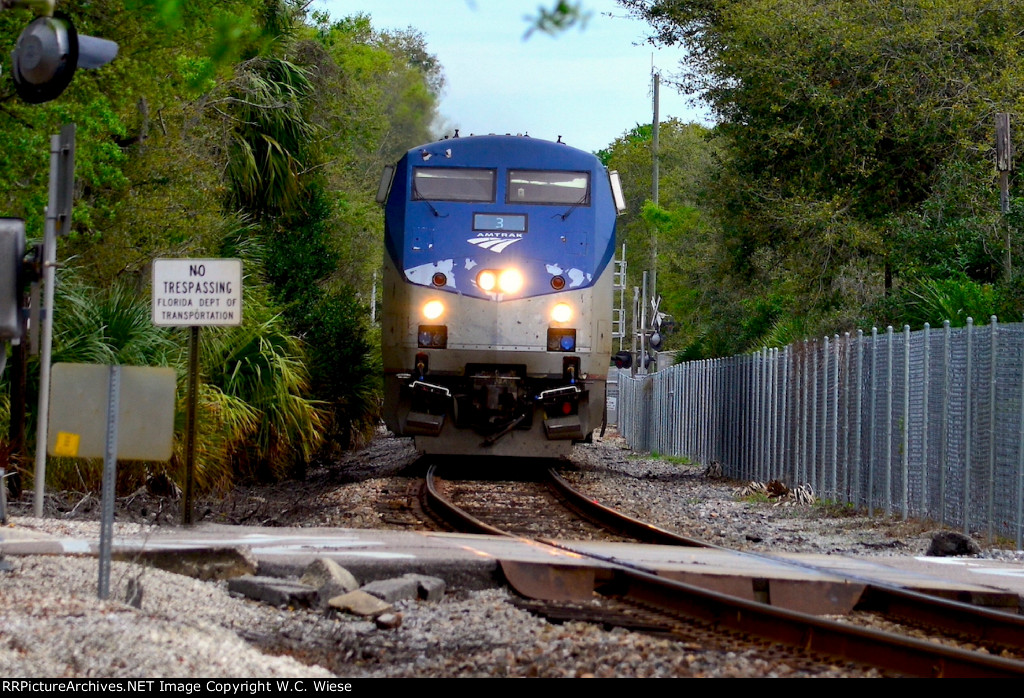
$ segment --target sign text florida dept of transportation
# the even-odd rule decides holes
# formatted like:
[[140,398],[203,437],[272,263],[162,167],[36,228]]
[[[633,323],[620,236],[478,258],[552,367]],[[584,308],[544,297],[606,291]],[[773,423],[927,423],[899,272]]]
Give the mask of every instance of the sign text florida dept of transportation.
[[152,321],[155,326],[237,326],[242,324],[242,263],[240,259],[154,259],[153,264],[152,305]]

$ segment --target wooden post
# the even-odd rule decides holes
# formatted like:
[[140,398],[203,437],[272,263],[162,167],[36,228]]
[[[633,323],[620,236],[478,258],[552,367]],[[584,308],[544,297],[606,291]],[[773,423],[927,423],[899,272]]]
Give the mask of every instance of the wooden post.
[[191,326],[190,331],[188,376],[188,388],[186,422],[186,472],[184,493],[182,505],[182,525],[189,526],[193,524],[195,455],[195,436],[197,428],[196,419],[199,370],[199,348],[200,326]]
[[1005,244],[1006,248],[1004,268],[1004,277],[1006,281],[1012,280],[1012,262],[1010,228],[1006,218],[1009,208],[1009,174],[1014,168],[1013,156],[1014,156],[1011,136],[1010,117],[1009,113],[996,113],[996,168],[999,173],[1000,187],[1000,205],[1005,236]]

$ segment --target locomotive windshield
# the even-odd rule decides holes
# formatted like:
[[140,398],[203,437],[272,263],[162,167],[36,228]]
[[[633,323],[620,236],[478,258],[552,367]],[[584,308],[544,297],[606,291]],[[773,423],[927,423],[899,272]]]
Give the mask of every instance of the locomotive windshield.
[[508,174],[508,186],[506,198],[507,203],[589,206],[589,188],[590,180],[589,173],[584,172],[531,170],[510,170]]
[[495,201],[495,170],[488,169],[441,168],[429,167],[414,167],[412,199],[417,200],[484,202],[489,203]]

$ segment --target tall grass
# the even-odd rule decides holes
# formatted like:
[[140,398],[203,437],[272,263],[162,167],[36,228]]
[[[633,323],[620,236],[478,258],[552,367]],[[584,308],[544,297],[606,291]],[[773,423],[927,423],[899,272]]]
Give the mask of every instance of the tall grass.
[[982,284],[963,278],[950,279],[926,279],[918,281],[908,290],[909,298],[907,303],[904,321],[914,327],[922,327],[925,322],[937,327],[948,319],[953,327],[964,326],[969,316],[980,322],[986,322],[991,315],[999,315],[1002,308],[1002,301],[997,291],[992,285]]
[[324,417],[319,404],[305,396],[309,390],[309,377],[302,360],[303,354],[301,342],[288,333],[279,315],[267,320],[213,335],[203,346],[202,363],[204,373],[212,388],[252,409],[256,423],[255,431],[245,441],[237,441],[228,448],[240,474],[262,478],[279,478],[308,461],[323,442]]
[[105,291],[98,291],[78,282],[73,278],[62,278],[55,295],[53,362],[167,366],[180,361],[181,348],[168,328],[153,325],[149,305],[128,288],[118,284]]

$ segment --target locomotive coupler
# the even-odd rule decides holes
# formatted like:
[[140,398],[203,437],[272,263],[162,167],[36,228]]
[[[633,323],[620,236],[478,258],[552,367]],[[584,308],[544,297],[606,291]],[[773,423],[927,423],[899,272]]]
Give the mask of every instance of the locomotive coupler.
[[481,446],[491,446],[499,439],[512,431],[528,416],[524,413],[519,415],[514,419],[500,431],[487,437],[482,443]]

